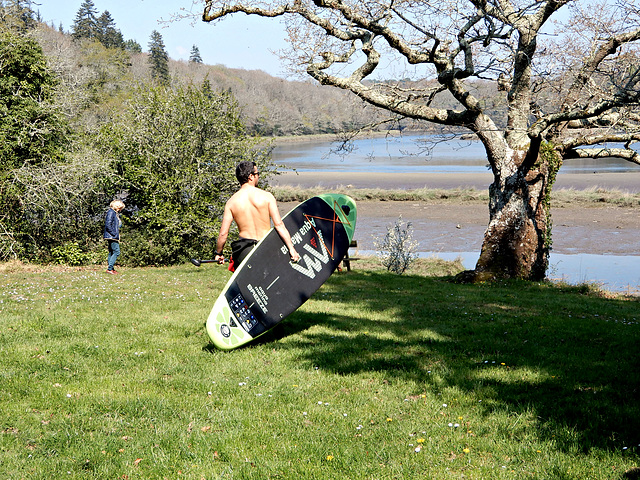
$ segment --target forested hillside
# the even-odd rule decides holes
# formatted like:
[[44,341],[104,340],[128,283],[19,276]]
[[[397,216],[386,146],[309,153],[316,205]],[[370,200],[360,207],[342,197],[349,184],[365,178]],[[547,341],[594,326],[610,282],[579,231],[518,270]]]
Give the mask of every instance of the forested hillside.
[[[169,85],[201,84],[206,80],[214,90],[231,92],[239,102],[248,133],[262,136],[303,135],[323,133],[331,133],[362,126],[376,120],[380,113],[371,107],[367,107],[352,94],[338,89],[318,85],[308,81],[292,81],[272,76],[260,70],[233,69],[190,61],[177,61],[168,59]],[[125,100],[134,84],[152,81],[152,72],[148,53],[138,53],[115,48],[106,48],[97,41],[77,41],[71,35],[62,33],[44,24],[40,24],[32,33],[41,45],[51,66],[62,80],[61,97],[69,114],[73,117],[79,115],[78,122],[99,122],[104,113]]]
[[[333,87],[323,86],[311,80],[299,81],[274,77],[261,70],[233,69],[224,66],[203,64],[196,46],[190,61],[178,61],[167,58],[167,86],[209,83],[213,90],[231,92],[240,104],[248,134],[272,137],[336,133],[363,128],[377,130],[404,128],[425,129],[434,128],[425,123],[417,124],[406,119],[394,121],[389,119],[389,113],[366,104],[352,93]],[[50,64],[62,79],[61,96],[66,99],[72,118],[81,113],[79,123],[97,121],[108,111],[126,99],[132,85],[154,80],[153,53],[142,53],[142,48],[130,39],[113,48],[114,42],[100,42],[97,35],[81,38],[71,33],[63,33],[44,23],[39,23],[32,35],[39,41]],[[436,80],[400,81],[394,79],[381,82],[389,84],[389,89],[413,87],[428,92]],[[495,109],[504,109],[504,96],[498,94],[490,82],[477,81],[471,88],[493,91],[488,97],[495,99]],[[434,106],[455,108],[456,102],[446,95],[441,95]],[[159,32],[153,32],[151,42],[162,41]],[[424,102],[434,102],[426,96]]]

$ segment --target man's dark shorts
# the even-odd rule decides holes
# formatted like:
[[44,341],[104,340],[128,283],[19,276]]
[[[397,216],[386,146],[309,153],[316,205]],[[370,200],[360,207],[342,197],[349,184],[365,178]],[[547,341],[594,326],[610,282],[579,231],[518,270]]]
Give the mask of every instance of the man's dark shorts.
[[239,239],[232,242],[231,245],[232,250],[231,261],[229,265],[229,270],[233,272],[236,266],[239,266],[244,259],[250,252],[254,246],[258,243],[258,240],[245,238],[240,237]]

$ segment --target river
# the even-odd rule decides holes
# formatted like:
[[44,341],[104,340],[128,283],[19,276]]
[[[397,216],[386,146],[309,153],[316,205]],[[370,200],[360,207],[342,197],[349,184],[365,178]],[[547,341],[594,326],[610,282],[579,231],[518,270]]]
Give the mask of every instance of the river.
[[[334,172],[351,172],[385,174],[433,174],[488,174],[488,165],[484,149],[478,141],[442,140],[422,144],[418,136],[401,136],[403,137],[361,139],[354,141],[347,152],[336,152],[336,144],[328,141],[307,141],[280,144],[274,150],[272,159],[286,170],[321,173]],[[640,292],[640,255],[600,255],[585,251],[576,251],[569,254],[551,253],[548,277],[574,284],[589,282],[601,285],[604,289],[634,293]],[[572,159],[565,161],[558,175],[558,183],[564,174],[578,174],[638,172],[640,168],[626,161],[614,159]],[[480,252],[477,243],[481,241],[481,233],[477,233],[478,238],[474,245],[449,251],[432,251],[429,245],[418,245],[418,254],[423,257],[434,255],[447,259],[461,258],[465,268],[473,268]],[[371,225],[365,220],[357,227],[370,236]],[[375,253],[365,248],[360,254]],[[601,241],[616,241],[612,238]],[[379,230],[379,223],[373,222]],[[640,252],[640,246],[634,250]]]
[[[443,140],[436,137],[429,137],[426,143],[422,137],[413,135],[399,137],[359,139],[352,142],[347,151],[338,151],[335,143],[324,141],[311,141],[284,143],[277,146],[272,154],[275,162],[301,172],[364,172],[397,173],[486,173],[488,169],[487,157],[483,146],[479,141]],[[638,166],[619,159],[568,159],[564,163],[558,175],[577,173],[617,173],[640,170]]]

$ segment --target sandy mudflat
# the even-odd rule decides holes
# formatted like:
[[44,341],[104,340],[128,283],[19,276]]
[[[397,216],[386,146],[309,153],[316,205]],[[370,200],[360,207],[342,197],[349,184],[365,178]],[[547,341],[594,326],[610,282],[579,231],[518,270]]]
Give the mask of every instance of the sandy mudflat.
[[[320,186],[330,188],[349,185],[353,188],[411,189],[422,188],[436,188],[451,189],[460,187],[465,188],[487,189],[492,180],[492,176],[489,172],[480,174],[472,173],[439,173],[435,174],[425,173],[387,173],[347,172],[301,172],[297,173],[285,172],[270,181],[275,185],[300,186],[305,188]],[[594,188],[603,188],[609,190],[618,190],[631,193],[640,193],[640,166],[637,172],[580,174],[559,174],[554,188],[582,190]]]
[[[480,204],[440,204],[429,202],[359,201],[356,237],[360,250],[374,250],[373,239],[384,235],[387,226],[394,223],[400,214],[405,221],[411,221],[414,228],[414,236],[420,243],[419,250],[427,252],[468,252],[479,251],[488,221],[488,206]],[[640,255],[640,210],[595,203],[587,207],[572,207],[556,208],[552,210],[553,228],[553,252],[566,254],[579,253],[629,255]],[[406,188],[469,188],[486,189],[491,181],[491,175],[465,174],[410,174],[328,173],[303,172],[298,175],[286,174],[279,176],[272,183],[282,185],[298,185],[304,187],[320,186],[330,188],[349,185],[353,188],[381,188],[385,189]],[[590,189],[594,187],[631,192],[640,192],[640,172],[634,173],[570,174],[558,175],[556,188]],[[284,212],[292,208],[293,204],[283,202],[279,208]]]

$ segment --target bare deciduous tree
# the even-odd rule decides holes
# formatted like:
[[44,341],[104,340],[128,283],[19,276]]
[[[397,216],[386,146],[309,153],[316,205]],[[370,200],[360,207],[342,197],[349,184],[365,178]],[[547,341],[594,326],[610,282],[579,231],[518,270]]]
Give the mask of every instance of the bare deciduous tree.
[[[640,164],[640,155],[631,146],[640,139],[639,90],[640,12],[634,0],[581,1],[577,0],[445,0],[434,1],[390,0],[273,0],[247,3],[224,0],[205,0],[202,19],[210,23],[236,13],[285,18],[291,49],[284,54],[294,68],[304,71],[319,83],[349,90],[362,99],[397,116],[473,131],[484,145],[494,178],[490,188],[490,219],[477,267],[467,275],[471,280],[500,277],[543,278],[547,270],[550,241],[549,192],[564,158],[616,156]],[[426,80],[422,89],[399,83],[371,81],[387,59],[404,61]],[[506,92],[506,108],[497,110],[473,86],[480,80],[496,83],[494,91]],[[455,108],[438,107],[443,94],[455,98]],[[555,33],[551,29],[555,17],[565,21]]]

